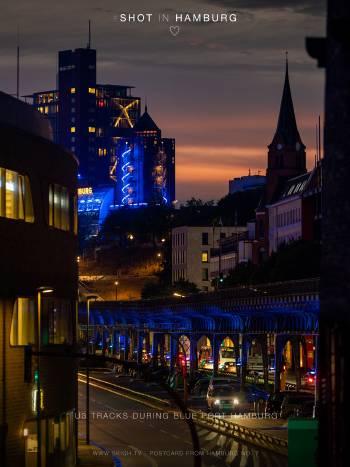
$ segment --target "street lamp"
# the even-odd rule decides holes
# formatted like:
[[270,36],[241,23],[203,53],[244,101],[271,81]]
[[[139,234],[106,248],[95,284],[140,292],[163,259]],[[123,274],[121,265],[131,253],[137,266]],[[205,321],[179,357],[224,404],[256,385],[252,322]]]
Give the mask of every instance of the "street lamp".
[[48,294],[53,293],[53,288],[48,286],[42,286],[37,289],[37,346],[38,350],[37,369],[37,387],[36,400],[37,422],[37,467],[41,467],[41,402],[42,400],[41,395],[40,372],[40,362],[41,340],[41,325],[42,303],[42,294]]
[[118,288],[119,282],[117,281],[114,282],[115,286],[115,299],[117,302],[118,298]]
[[99,297],[96,295],[89,295],[86,297],[87,305],[87,348],[86,371],[86,444],[90,445],[90,428],[89,405],[89,354],[90,354],[89,350],[90,346],[89,337],[90,315],[90,303],[93,299],[94,301]]

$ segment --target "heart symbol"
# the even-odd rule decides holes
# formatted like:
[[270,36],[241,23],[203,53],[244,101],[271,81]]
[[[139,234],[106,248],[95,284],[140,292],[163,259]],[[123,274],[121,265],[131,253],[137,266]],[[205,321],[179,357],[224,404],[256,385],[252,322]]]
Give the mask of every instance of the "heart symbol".
[[170,26],[170,33],[175,37],[179,34],[180,30],[180,28],[177,24],[177,26]]

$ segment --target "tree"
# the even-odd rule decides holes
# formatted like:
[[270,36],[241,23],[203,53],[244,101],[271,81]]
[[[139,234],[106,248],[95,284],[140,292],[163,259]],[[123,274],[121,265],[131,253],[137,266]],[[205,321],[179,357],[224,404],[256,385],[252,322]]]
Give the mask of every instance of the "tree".
[[175,293],[179,296],[186,296],[200,292],[196,284],[195,284],[183,279],[178,281],[171,285],[166,285],[161,283],[160,281],[156,282],[147,282],[143,288],[141,293],[142,299],[168,298],[173,297]]

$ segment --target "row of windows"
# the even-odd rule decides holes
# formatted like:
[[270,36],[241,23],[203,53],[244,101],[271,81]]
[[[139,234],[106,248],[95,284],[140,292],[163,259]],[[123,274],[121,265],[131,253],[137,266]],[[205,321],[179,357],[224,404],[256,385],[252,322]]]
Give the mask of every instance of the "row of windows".
[[185,250],[177,251],[176,249],[173,254],[173,258],[174,264],[184,264],[185,262]]
[[183,246],[185,243],[185,232],[181,233],[174,234],[173,239],[173,245],[176,246]]
[[[88,93],[91,94],[96,94],[96,89],[92,87],[89,87],[88,89]],[[77,93],[76,92],[76,88],[75,87],[71,87],[70,89],[70,93],[73,94]]]
[[[96,128],[91,126],[89,126],[88,129],[88,133],[94,133],[96,132]],[[74,126],[70,127],[70,133],[76,133],[76,128],[77,127]]]
[[[34,212],[30,184],[28,177],[11,170],[0,168],[0,217],[17,220],[22,220],[30,223],[34,223]],[[50,226],[66,231],[71,230],[70,219],[70,196],[67,188],[57,184],[50,184],[48,193],[49,203],[48,222]],[[74,232],[77,232],[76,210],[75,213],[74,228]]]
[[[41,325],[41,345],[58,344],[72,344],[71,310],[71,306],[68,300],[53,298],[45,298],[42,302]],[[34,298],[18,298],[15,303],[12,318],[10,336],[10,346],[23,346],[31,344],[37,344],[37,311]]]
[[288,235],[286,236],[282,236],[277,239],[277,245],[279,246],[283,244],[286,244],[294,242],[301,239],[301,236],[299,235]]
[[284,213],[277,214],[277,227],[282,227],[288,225],[294,224],[301,221],[301,208],[295,208],[288,211],[282,212]]
[[185,279],[185,270],[183,269],[177,269],[174,271],[174,275],[173,279],[175,283],[176,282],[180,280]]

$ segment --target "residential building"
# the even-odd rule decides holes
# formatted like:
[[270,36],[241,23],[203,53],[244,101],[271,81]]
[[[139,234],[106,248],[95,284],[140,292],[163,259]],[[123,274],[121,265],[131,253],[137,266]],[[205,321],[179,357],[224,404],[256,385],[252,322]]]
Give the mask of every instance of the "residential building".
[[274,202],[267,206],[269,223],[269,254],[277,250],[280,245],[284,243],[289,243],[298,240],[320,240],[321,204],[322,174],[322,165],[319,161],[315,168],[311,171],[298,177],[293,178],[287,181],[280,194]]
[[182,226],[172,229],[172,279],[173,283],[183,279],[195,283],[200,290],[205,291],[212,291],[214,288],[211,282],[210,267],[211,252],[213,248],[217,247],[220,240],[230,236],[244,232],[247,227],[239,227],[212,226],[198,227]]

